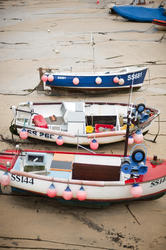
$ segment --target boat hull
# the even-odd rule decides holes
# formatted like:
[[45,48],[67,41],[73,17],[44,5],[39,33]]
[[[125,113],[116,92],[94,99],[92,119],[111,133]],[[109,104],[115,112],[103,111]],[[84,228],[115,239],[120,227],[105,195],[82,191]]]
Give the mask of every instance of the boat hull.
[[[66,201],[75,201],[85,203],[107,203],[120,202],[143,199],[152,199],[163,195],[166,191],[166,161],[158,159],[156,155],[153,159],[146,158],[146,154],[142,150],[134,150],[128,158],[121,155],[101,154],[80,153],[66,152],[43,151],[35,150],[18,150],[14,151],[10,150],[4,152],[0,154],[0,174],[1,192],[5,194],[11,194],[14,190],[19,191],[23,194],[28,192],[36,195],[49,196],[50,198],[63,199]],[[142,169],[139,175],[133,176],[131,170],[126,172],[126,165],[123,167],[126,161],[132,163],[131,167],[134,171],[138,168],[139,172],[140,167],[147,170],[143,173]]]
[[154,18],[155,19],[164,20],[166,21],[166,17],[164,14],[165,9],[161,7],[157,8],[151,8],[139,6],[132,6],[129,5],[125,6],[113,6],[113,11],[124,18],[125,18],[132,21],[143,22],[152,22]]
[[155,19],[151,22],[154,24],[155,24],[156,28],[158,28],[160,30],[166,30],[166,20],[164,21]]
[[[114,133],[104,133],[88,135],[89,134],[82,136],[75,136],[70,135],[68,136],[62,133],[51,131],[46,130],[37,128],[32,129],[34,128],[28,129],[27,127],[28,137],[29,138],[30,138],[44,141],[56,143],[57,136],[63,136],[63,142],[64,144],[77,145],[90,145],[91,140],[94,138],[96,138],[99,144],[101,145],[113,143],[120,142],[125,140],[125,130]],[[150,125],[149,123],[149,126],[143,129],[141,133],[146,134],[148,132]],[[20,134],[21,130],[22,132],[23,127],[17,127],[17,133]]]
[[[82,74],[72,73],[65,74],[52,73],[54,80],[52,81],[46,81],[46,86],[50,87],[51,88],[55,88],[83,90],[109,90],[107,89],[113,90],[124,89],[129,88],[132,84],[134,88],[138,88],[142,86],[147,70],[147,68],[141,68],[143,69],[139,69],[123,73],[119,72],[113,74],[107,73],[103,74],[97,73],[99,74],[89,74],[80,75]],[[124,79],[115,84],[114,82],[114,78],[118,76],[118,79]],[[77,85],[73,83],[75,78],[79,81]],[[47,73],[44,74],[48,77],[50,75]],[[96,83],[98,78],[100,83]]]
[[[87,196],[86,200],[80,203],[108,203],[112,203],[139,200],[156,199],[162,196],[166,193],[165,185],[166,181],[166,177],[162,177],[146,182],[140,182],[143,190],[143,194],[139,197],[133,197],[130,191],[133,184],[129,184],[121,183],[120,185],[116,183],[112,184],[113,183],[92,183],[88,184],[84,183],[84,188],[86,191]],[[54,183],[57,193],[55,199],[65,201],[63,198],[63,193],[67,185],[69,185],[72,192],[72,201],[76,201],[79,202],[77,198],[77,193],[80,188],[82,182],[75,184],[71,182],[47,180],[40,180],[31,175],[20,174],[16,171],[11,171],[14,172],[10,174],[11,181],[10,186],[4,187],[1,184],[1,192],[4,194],[10,194],[15,193],[31,195],[38,195],[47,196],[47,192],[50,185]],[[0,178],[2,177],[3,171],[0,171]],[[31,183],[31,179],[33,179],[33,184]]]
[[[99,144],[106,144],[118,142],[125,140],[126,128],[125,121],[127,114],[128,105],[124,103],[120,103],[86,102],[84,106],[87,109],[83,111],[85,116],[83,123],[80,123],[78,118],[78,127],[73,129],[73,127],[75,124],[69,127],[68,126],[66,130],[62,130],[59,124],[63,120],[59,118],[53,122],[51,121],[53,114],[57,117],[61,117],[64,119],[59,110],[63,103],[33,103],[30,109],[28,102],[26,106],[29,110],[28,112],[22,103],[18,106],[19,108],[13,107],[14,118],[13,123],[10,128],[11,133],[15,134],[20,135],[21,131],[25,128],[27,133],[27,138],[31,138],[51,142],[57,142],[58,136],[62,136],[64,144],[79,145],[90,145],[91,141],[95,138]],[[134,126],[130,129],[130,133],[134,133],[139,127],[143,134],[147,133],[151,125],[153,120],[159,115],[159,110],[147,107],[146,110],[150,111],[150,114],[147,120],[141,122],[140,121],[138,125]],[[43,121],[45,116],[47,120],[48,127],[39,127],[33,123],[33,118],[36,113],[43,115]],[[28,114],[27,123],[24,123],[23,116],[27,117]],[[115,123],[111,122],[111,119],[116,119],[117,121]],[[121,114],[121,124],[120,126],[119,114]],[[93,130],[88,132],[89,127]],[[112,130],[111,126],[115,126]],[[77,103],[71,103],[74,105]],[[22,120],[20,122],[20,116]],[[105,121],[101,120],[105,118]],[[33,111],[31,114],[31,109]],[[88,121],[89,117],[91,119]],[[66,105],[70,105],[69,103]],[[63,123],[64,126],[64,120]]]

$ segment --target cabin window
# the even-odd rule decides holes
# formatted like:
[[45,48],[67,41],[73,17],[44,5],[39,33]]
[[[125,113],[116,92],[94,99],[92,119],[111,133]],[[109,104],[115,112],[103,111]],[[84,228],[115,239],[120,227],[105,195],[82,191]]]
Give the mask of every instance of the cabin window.
[[28,155],[28,160],[27,158],[28,162],[32,162],[39,163],[44,162],[44,156],[42,155]]
[[41,154],[36,154],[31,153],[27,154],[26,158],[26,162],[24,167],[24,171],[26,172],[41,171],[45,170],[45,155]]

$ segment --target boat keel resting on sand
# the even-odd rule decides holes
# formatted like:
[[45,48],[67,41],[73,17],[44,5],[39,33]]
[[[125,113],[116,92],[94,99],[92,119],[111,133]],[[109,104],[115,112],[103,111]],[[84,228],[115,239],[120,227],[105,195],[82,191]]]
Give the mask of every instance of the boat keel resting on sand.
[[127,125],[127,118],[128,108],[131,109],[132,122],[130,128],[130,134],[140,133],[140,129],[143,134],[147,132],[151,123],[159,114],[159,110],[150,107],[146,107],[143,103],[129,107],[129,105],[124,103],[94,102],[63,102],[41,103],[25,102],[27,103],[21,103],[16,107],[12,106],[14,117],[12,124],[10,127],[10,131],[14,134],[20,135],[23,140],[29,137],[41,140],[55,142],[60,146],[64,143],[76,145],[80,144],[83,145],[89,145],[93,149],[97,149],[99,144],[106,144],[125,140],[126,127]]
[[147,158],[146,148],[141,144],[138,149],[136,144],[131,151],[130,156],[125,156],[105,154],[76,153],[70,152],[38,151],[40,150],[20,150],[17,146],[16,150],[7,150],[1,153],[0,154],[0,173],[1,191],[4,193],[12,193],[12,191],[25,191],[66,201],[75,201],[85,203],[87,202],[95,205],[95,203],[104,204],[108,204],[114,202],[126,201],[144,199],[151,199],[158,198],[165,194],[166,190],[166,160],[161,160],[154,156],[153,159]]

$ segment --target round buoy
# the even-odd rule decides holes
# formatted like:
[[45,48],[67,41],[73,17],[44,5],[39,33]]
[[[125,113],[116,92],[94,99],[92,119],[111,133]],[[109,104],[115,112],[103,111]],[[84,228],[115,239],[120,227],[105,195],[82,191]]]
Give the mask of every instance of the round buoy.
[[48,81],[51,82],[54,80],[54,77],[51,73],[48,77]]
[[137,144],[138,144],[142,143],[144,139],[143,136],[142,132],[139,130],[137,130],[133,135],[134,142]]
[[28,138],[28,133],[26,129],[24,127],[20,132],[19,134],[20,138],[24,140]]
[[48,197],[52,198],[55,197],[57,192],[56,191],[54,184],[51,184],[48,189],[47,192]]
[[84,190],[83,185],[77,193],[77,199],[81,201],[85,200],[87,196],[85,189]]
[[73,83],[74,85],[78,85],[79,83],[79,79],[80,78],[77,77],[73,78]]
[[92,141],[90,143],[90,148],[93,150],[97,150],[99,146],[99,145],[96,139],[92,139]]
[[129,136],[128,139],[128,144],[130,145],[134,143],[134,139],[133,136]]
[[101,77],[97,77],[95,80],[96,84],[100,85],[102,82],[102,81]]
[[57,146],[58,145],[60,146],[63,145],[64,141],[62,136],[58,136],[56,139]]
[[71,200],[73,196],[72,192],[69,186],[66,186],[68,187],[64,190],[63,195],[62,195],[65,200]]
[[47,75],[43,74],[45,75],[42,75],[41,80],[44,82],[46,82],[48,79]]
[[114,83],[119,83],[119,78],[118,77],[114,77],[113,80]]
[[143,190],[141,186],[137,183],[134,183],[131,188],[131,190],[130,190],[133,197],[137,198],[141,196],[143,192]]
[[2,186],[6,186],[10,184],[10,177],[8,173],[9,172],[5,172],[1,177],[1,184]]
[[121,78],[119,80],[119,85],[124,85],[124,80],[125,79]]

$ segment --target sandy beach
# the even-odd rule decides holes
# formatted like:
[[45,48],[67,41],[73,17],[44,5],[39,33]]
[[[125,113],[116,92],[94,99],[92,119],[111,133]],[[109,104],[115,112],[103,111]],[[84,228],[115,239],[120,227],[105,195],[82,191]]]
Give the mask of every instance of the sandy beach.
[[[24,148],[55,150],[62,150],[62,148],[52,143],[29,140],[23,142],[16,136],[13,142],[9,129],[10,124],[13,118],[10,107],[24,101],[34,101],[89,100],[128,102],[129,96],[128,92],[110,92],[100,95],[77,94],[71,93],[64,94],[59,92],[55,95],[51,95],[46,88],[42,91],[34,90],[40,82],[38,68],[56,68],[60,71],[68,70],[72,67],[72,71],[92,71],[93,67],[98,71],[107,71],[113,67],[143,64],[149,68],[142,88],[133,92],[132,102],[145,102],[146,105],[151,106],[160,110],[160,120],[156,119],[144,139],[149,156],[158,155],[159,159],[166,158],[166,115],[165,111],[166,95],[166,32],[158,30],[152,23],[140,23],[130,22],[118,16],[109,14],[109,8],[111,1],[101,0],[96,4],[97,0],[31,0],[27,1],[19,0],[0,0],[0,74],[1,78],[0,91],[0,115],[1,119],[0,128],[0,150],[11,149],[18,143]],[[0,249],[64,249],[100,249],[119,250],[123,249],[142,250],[164,250],[166,243],[166,196],[156,200],[133,202],[126,204],[114,204],[105,208],[91,208],[66,206],[48,198],[5,195],[0,194]],[[103,153],[123,153],[124,143],[117,143],[109,145],[100,146],[98,152]],[[93,53],[91,43],[92,33],[95,41],[95,57],[93,62]],[[76,151],[75,147],[64,146],[63,151]],[[159,128],[160,130],[156,142],[152,142]],[[161,1],[154,1],[153,6],[158,6]]]

